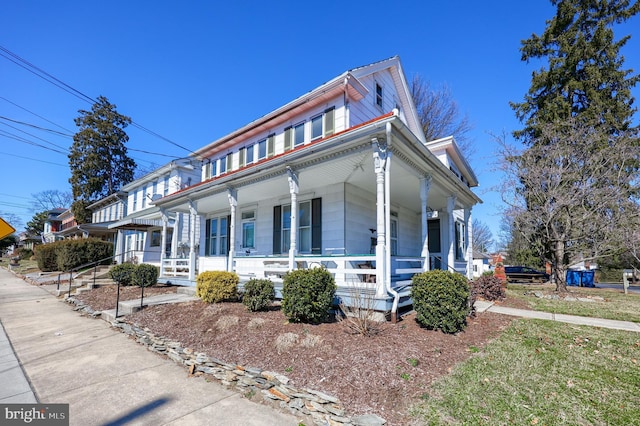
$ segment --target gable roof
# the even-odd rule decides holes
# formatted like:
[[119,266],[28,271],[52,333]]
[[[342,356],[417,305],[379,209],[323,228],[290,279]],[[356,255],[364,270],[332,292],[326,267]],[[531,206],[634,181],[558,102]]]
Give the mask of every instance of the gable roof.
[[357,101],[367,95],[369,91],[360,80],[364,77],[384,70],[389,69],[402,105],[405,107],[404,116],[410,130],[424,143],[426,142],[414,103],[398,55],[393,57],[367,65],[348,70],[314,89],[269,113],[195,151],[196,156],[201,159],[211,156],[217,152],[227,149],[234,145],[285,122],[296,115],[301,108],[308,108],[322,103],[338,94],[346,91],[350,98]]

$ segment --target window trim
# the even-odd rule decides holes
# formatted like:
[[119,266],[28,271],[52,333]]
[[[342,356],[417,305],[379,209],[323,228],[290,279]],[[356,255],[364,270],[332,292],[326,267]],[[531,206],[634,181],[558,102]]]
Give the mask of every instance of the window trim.
[[[294,148],[299,146],[304,145],[306,137],[305,136],[305,121],[303,121],[293,126],[293,140],[292,140]],[[301,134],[302,138],[301,140],[298,140],[298,135],[299,135]],[[301,133],[299,133],[298,132],[299,129],[301,129]]]
[[[311,124],[311,141],[324,137],[324,113],[322,113],[312,117],[310,120]],[[316,126],[319,121],[320,127],[319,132],[318,134],[314,134],[315,128],[315,124]]]
[[375,105],[382,110],[383,109],[384,101],[384,86],[377,81],[375,82],[374,93],[374,105]]

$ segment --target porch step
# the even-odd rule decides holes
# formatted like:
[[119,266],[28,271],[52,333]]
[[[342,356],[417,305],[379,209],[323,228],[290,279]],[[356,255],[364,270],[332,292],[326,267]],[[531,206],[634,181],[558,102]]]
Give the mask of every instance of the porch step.
[[191,296],[195,296],[196,292],[196,287],[178,287],[176,291],[177,291],[178,294],[182,294]]

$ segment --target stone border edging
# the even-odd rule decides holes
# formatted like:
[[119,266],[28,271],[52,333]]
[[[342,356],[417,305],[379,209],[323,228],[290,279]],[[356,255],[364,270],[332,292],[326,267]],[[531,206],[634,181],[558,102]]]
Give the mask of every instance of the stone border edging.
[[[147,328],[141,328],[123,321],[116,319],[109,322],[112,327],[134,338],[137,342],[153,352],[164,355],[175,362],[188,368],[190,374],[212,377],[221,384],[235,389],[243,394],[260,392],[267,403],[279,403],[279,407],[288,411],[295,416],[310,416],[316,425],[341,426],[383,426],[387,421],[374,414],[368,414],[350,417],[345,416],[345,408],[337,398],[309,388],[298,389],[289,385],[290,379],[284,375],[251,367],[230,364],[191,349],[182,347],[181,343],[154,334]],[[100,317],[101,313],[84,304],[73,296],[64,298],[65,303],[75,305],[74,309],[94,318]]]

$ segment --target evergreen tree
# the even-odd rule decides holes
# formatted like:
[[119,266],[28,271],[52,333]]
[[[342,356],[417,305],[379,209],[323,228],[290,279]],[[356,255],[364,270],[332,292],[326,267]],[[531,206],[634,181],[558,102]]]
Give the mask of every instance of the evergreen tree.
[[573,117],[588,126],[604,126],[610,135],[632,130],[632,117],[636,110],[631,90],[640,79],[640,75],[632,75],[632,70],[623,68],[624,58],[619,52],[631,37],[627,36],[615,41],[612,25],[628,20],[640,10],[640,2],[627,0],[550,0],[557,9],[557,15],[547,22],[547,26],[542,36],[534,35],[523,41],[521,51],[523,61],[546,59],[549,66],[533,72],[530,88],[523,103],[511,103],[517,116],[526,126],[513,134],[529,146],[540,133],[542,127],[550,123],[557,123]]
[[78,223],[83,223],[89,220],[89,216],[85,210],[85,206],[118,190],[124,185],[132,181],[136,165],[133,159],[128,158],[126,144],[129,138],[123,129],[132,122],[130,118],[117,113],[115,105],[110,104],[106,98],[101,96],[92,107],[91,111],[79,110],[80,116],[74,120],[79,130],[74,136],[69,161],[71,172],[70,182],[74,200],[72,207]]

